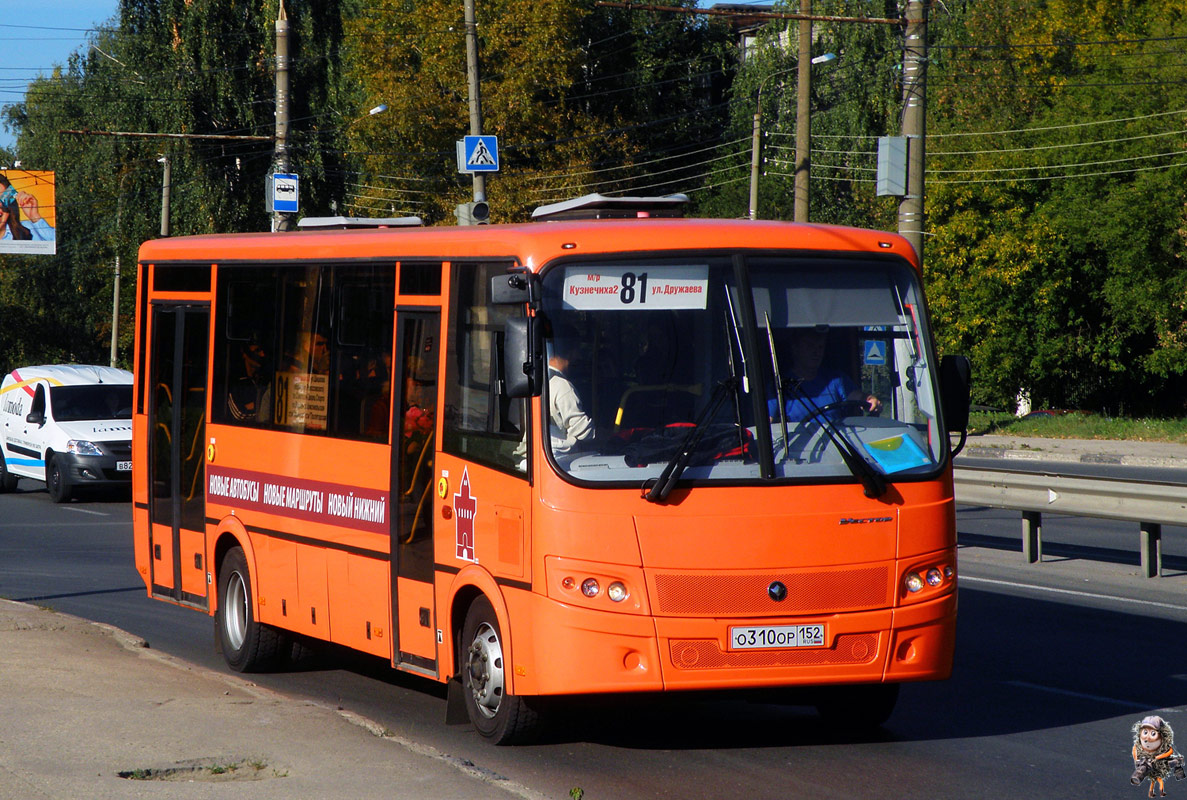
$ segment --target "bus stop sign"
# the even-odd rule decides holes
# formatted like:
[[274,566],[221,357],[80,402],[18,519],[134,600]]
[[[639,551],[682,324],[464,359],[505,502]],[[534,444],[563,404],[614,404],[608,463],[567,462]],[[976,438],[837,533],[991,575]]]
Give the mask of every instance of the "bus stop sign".
[[268,190],[267,195],[268,211],[279,213],[297,213],[299,204],[298,199],[299,177],[295,174],[275,173],[268,176]]

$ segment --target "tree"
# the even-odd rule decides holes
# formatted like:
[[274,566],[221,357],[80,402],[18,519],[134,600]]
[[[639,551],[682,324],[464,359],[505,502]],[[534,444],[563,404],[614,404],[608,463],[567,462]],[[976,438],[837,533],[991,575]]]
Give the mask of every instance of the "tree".
[[[958,21],[933,61],[931,91],[936,110],[930,130],[938,144],[929,148],[929,225],[935,236],[927,241],[927,265],[933,308],[944,347],[978,354],[977,399],[1008,407],[1020,390],[1028,390],[1036,404],[1093,408],[1111,412],[1181,412],[1183,379],[1187,365],[1180,334],[1184,328],[1184,282],[1177,268],[1184,246],[1174,229],[1184,196],[1182,167],[1167,168],[1168,112],[1183,108],[1182,68],[1159,57],[1169,37],[1182,36],[1184,21],[1161,1],[1112,6],[1069,0],[1050,4],[1042,16],[1026,5],[1003,1],[953,6]],[[1134,83],[1158,87],[1153,91],[1130,91]]]
[[[656,150],[658,143],[685,148],[719,136],[720,124],[704,109],[721,80],[724,32],[681,18],[598,9],[592,0],[494,0],[477,4],[484,133],[500,135],[504,169],[487,184],[495,221],[523,220],[533,206],[590,191],[607,192],[640,184],[631,164]],[[469,198],[469,178],[457,175],[454,142],[469,131],[462,4],[453,0],[422,3],[384,0],[349,22],[350,68],[369,103],[386,103],[390,109],[383,119],[351,125],[347,134],[358,165],[356,209],[415,211],[431,222],[453,222],[452,206]],[[669,191],[680,182],[668,179],[658,186]]]
[[[17,133],[17,149],[26,168],[53,170],[57,181],[58,254],[54,257],[8,257],[0,259],[0,303],[19,304],[35,323],[44,319],[47,329],[26,335],[17,355],[26,360],[105,362],[110,336],[113,265],[118,255],[128,288],[139,243],[157,234],[161,175],[158,159],[163,153],[172,160],[172,230],[174,234],[260,230],[268,227],[263,201],[264,175],[270,170],[272,146],[267,142],[175,141],[62,134],[65,130],[80,130],[214,134],[270,134],[274,125],[274,28],[279,0],[262,4],[236,0],[122,0],[118,20],[96,33],[88,47],[73,54],[67,65],[31,83],[24,102],[4,108],[5,124]],[[340,5],[332,0],[287,0],[294,49],[292,117],[306,121],[338,91],[338,51],[341,40]],[[294,137],[306,192],[324,196],[324,174],[338,150],[317,133]],[[119,351],[127,364],[132,340],[132,291],[123,291]]]

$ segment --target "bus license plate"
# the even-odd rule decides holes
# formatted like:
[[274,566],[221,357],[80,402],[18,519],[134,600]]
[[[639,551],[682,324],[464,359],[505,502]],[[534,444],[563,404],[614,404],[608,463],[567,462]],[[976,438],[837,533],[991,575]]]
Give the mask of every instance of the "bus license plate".
[[804,624],[806,625],[730,627],[730,649],[772,649],[806,647],[824,647],[826,639],[826,626],[822,624]]
[[132,470],[132,461],[118,461],[116,464],[116,470],[121,472],[128,471]]

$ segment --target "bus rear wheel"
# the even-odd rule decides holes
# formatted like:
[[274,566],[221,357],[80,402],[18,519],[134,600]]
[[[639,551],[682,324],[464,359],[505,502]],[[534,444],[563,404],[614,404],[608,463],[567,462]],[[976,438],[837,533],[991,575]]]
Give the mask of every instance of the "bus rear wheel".
[[218,582],[218,607],[215,617],[216,635],[228,667],[239,672],[256,672],[271,669],[277,664],[284,641],[279,631],[256,620],[252,598],[251,577],[243,550],[237,546],[227,551],[219,571]]
[[529,741],[538,735],[542,720],[540,712],[526,698],[508,693],[506,681],[507,674],[502,639],[497,618],[489,601],[481,596],[469,608],[464,622],[460,658],[463,693],[469,718],[480,735],[496,744],[514,744]]

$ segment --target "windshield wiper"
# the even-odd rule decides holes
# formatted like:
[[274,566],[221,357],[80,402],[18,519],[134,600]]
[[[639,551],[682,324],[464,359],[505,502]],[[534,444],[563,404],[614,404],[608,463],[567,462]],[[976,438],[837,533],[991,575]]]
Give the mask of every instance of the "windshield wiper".
[[737,391],[737,378],[729,378],[716,385],[710,401],[699,415],[681,442],[676,452],[651,487],[643,496],[647,501],[655,503],[663,502],[673,489],[692,458],[707,427],[706,423],[713,419],[728,395]]
[[782,438],[784,449],[784,459],[788,456],[790,449],[790,444],[788,436],[788,425],[783,388],[783,380],[777,355],[769,314],[764,312],[769,345],[771,355],[775,381],[776,399],[780,417]]
[[823,410],[802,389],[799,381],[788,381],[787,385],[795,395],[809,410],[809,414],[800,422],[803,424],[815,417],[819,417],[821,426],[838,450],[844,462],[852,474],[859,479],[863,486],[865,496],[871,498],[881,497],[887,489],[885,478],[858,453],[849,439],[839,431]]

